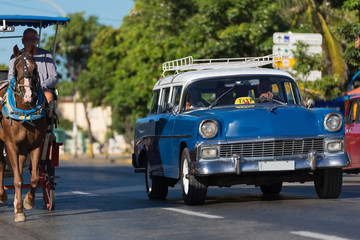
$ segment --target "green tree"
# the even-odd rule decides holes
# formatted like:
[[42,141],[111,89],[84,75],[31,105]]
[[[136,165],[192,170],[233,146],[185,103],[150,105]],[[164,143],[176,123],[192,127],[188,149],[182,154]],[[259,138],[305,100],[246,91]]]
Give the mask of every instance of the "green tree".
[[[82,102],[84,106],[88,127],[88,135],[90,144],[89,148],[90,154],[93,158],[92,149],[93,137],[92,137],[90,120],[87,113],[88,99],[87,94],[88,88],[82,84],[77,83],[82,73],[87,67],[87,62],[91,54],[91,43],[95,38],[99,30],[102,26],[99,24],[96,16],[90,16],[86,19],[84,16],[84,12],[79,13],[69,14],[71,21],[66,28],[59,28],[57,42],[57,53],[60,58],[56,59],[61,62],[67,70],[67,77],[69,77],[74,84],[73,96],[76,97],[76,93],[78,90]],[[52,48],[54,41],[54,36],[51,36],[46,43],[48,49]]]
[[8,68],[9,70],[8,65],[4,64],[0,64],[0,70],[8,70]]
[[[296,78],[302,94],[303,100],[305,101],[311,98],[314,99],[324,99],[331,100],[337,97],[341,94],[341,90],[338,88],[341,84],[341,78],[336,74],[327,75],[325,69],[326,69],[325,62],[325,58],[323,54],[308,54],[309,45],[302,42],[297,42],[296,46],[296,50],[293,54],[295,59],[298,59],[293,66],[294,74]],[[306,80],[310,73],[310,72],[315,70],[320,71],[323,77],[314,81],[308,81]]]
[[352,76],[355,73],[360,70],[360,0],[348,0],[344,2],[343,9],[346,10],[354,11],[357,17],[357,22],[347,22],[340,25],[337,29],[338,34],[344,42],[346,46],[346,48],[343,56],[345,60],[350,66],[352,71],[351,72]]
[[58,97],[61,98],[69,96],[73,96],[74,84],[74,82],[61,79],[63,80],[59,80],[56,85],[56,89],[58,89],[59,90]]
[[197,58],[240,57],[270,54],[272,49],[272,35],[274,31],[283,31],[289,28],[280,17],[278,5],[269,0],[256,1],[250,0],[185,0],[181,1],[171,0],[137,0],[133,9],[125,19],[119,29],[105,28],[97,36],[92,45],[92,54],[88,63],[88,71],[83,76],[87,86],[93,86],[96,90],[88,92],[91,102],[97,105],[105,104],[112,106],[113,128],[119,132],[126,132],[125,137],[129,143],[133,137],[133,124],[137,117],[142,117],[147,114],[153,86],[161,75],[161,64],[166,61],[191,55]]
[[279,5],[286,9],[284,12],[283,16],[286,21],[291,23],[291,31],[296,32],[310,32],[321,33],[324,39],[323,49],[326,55],[328,65],[327,68],[326,75],[330,75],[335,74],[341,78],[341,88],[345,85],[348,79],[347,65],[342,57],[342,48],[338,39],[336,38],[332,24],[338,24],[345,16],[345,20],[349,20],[346,12],[343,12],[333,8],[341,6],[341,1],[308,0],[278,0]]

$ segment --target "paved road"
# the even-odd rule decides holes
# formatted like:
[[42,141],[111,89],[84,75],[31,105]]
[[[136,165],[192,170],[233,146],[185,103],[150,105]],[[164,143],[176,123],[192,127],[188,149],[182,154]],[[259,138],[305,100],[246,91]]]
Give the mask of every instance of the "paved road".
[[[339,199],[331,200],[322,200],[318,199],[312,184],[286,184],[280,196],[276,198],[264,198],[259,189],[252,186],[240,185],[229,188],[209,188],[207,202],[202,206],[186,206],[182,201],[179,186],[170,189],[167,201],[148,201],[144,188],[143,174],[134,174],[132,168],[128,166],[78,163],[78,164],[63,161],[56,172],[60,177],[57,181],[56,198],[56,211],[50,212],[43,208],[42,194],[38,192],[35,209],[26,211],[27,221],[22,223],[13,223],[13,216],[12,201],[14,196],[13,191],[9,191],[9,200],[6,204],[0,205],[0,239],[138,239],[292,239],[331,239],[335,240],[360,238],[360,176],[345,175],[343,191]],[[6,179],[7,183],[13,179]]]

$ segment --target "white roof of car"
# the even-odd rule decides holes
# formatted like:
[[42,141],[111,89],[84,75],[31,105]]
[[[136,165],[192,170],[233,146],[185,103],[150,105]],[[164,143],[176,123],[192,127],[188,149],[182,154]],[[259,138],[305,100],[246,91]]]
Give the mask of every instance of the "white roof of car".
[[287,72],[282,71],[277,69],[259,68],[231,68],[229,69],[202,70],[184,72],[177,74],[167,76],[161,79],[155,84],[154,88],[166,85],[173,84],[185,85],[186,83],[196,79],[199,79],[215,77],[229,76],[250,75],[274,75],[288,77],[292,79],[294,78]]

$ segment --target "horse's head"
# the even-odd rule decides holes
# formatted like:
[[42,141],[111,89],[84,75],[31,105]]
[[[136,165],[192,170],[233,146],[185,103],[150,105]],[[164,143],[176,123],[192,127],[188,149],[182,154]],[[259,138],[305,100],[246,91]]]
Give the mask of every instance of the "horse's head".
[[36,51],[36,47],[32,47],[29,52],[25,51],[20,52],[16,44],[13,49],[14,51],[15,60],[14,65],[14,72],[15,82],[14,91],[17,96],[21,97],[24,104],[33,105],[37,98],[38,89],[40,85],[37,68],[37,66],[33,58]]

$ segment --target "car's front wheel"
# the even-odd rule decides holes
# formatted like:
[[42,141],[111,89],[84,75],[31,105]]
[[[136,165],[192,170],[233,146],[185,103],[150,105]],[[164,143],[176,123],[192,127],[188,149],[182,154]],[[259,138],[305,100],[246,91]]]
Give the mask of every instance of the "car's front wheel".
[[148,197],[153,200],[161,200],[166,198],[168,193],[168,186],[164,178],[162,177],[157,176],[153,176],[151,173],[151,167],[149,163],[149,161],[147,161],[146,169],[145,174],[145,181],[147,193]]
[[340,194],[342,187],[342,176],[343,178],[342,169],[340,168],[329,168],[325,169],[320,169],[317,171],[318,175],[314,182],[317,195],[321,198],[337,198]]
[[280,193],[282,189],[282,185],[283,183],[281,182],[276,183],[263,185],[260,185],[260,188],[263,194],[266,195],[276,195]]
[[189,152],[187,148],[185,148],[182,153],[181,158],[181,184],[183,199],[186,204],[191,205],[196,205],[203,204],[206,198],[207,190],[207,185],[206,178],[204,177],[197,177],[191,174],[189,174],[189,167],[190,157]]

